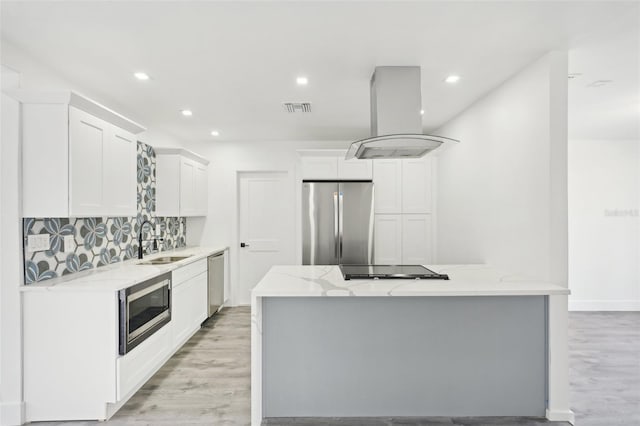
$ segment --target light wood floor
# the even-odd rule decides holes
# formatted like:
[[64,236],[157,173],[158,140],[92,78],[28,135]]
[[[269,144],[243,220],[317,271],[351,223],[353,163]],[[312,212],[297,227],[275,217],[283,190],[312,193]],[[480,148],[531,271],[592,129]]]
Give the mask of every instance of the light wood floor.
[[[108,422],[69,422],[37,423],[38,426],[85,425],[115,425],[130,426],[153,425],[248,425],[250,420],[250,312],[248,307],[226,309],[204,324],[203,328]],[[640,313],[570,313],[570,378],[572,394],[572,407],[576,414],[576,426],[597,426],[640,425]],[[449,425],[480,426],[514,425],[529,426],[567,424],[546,422],[542,419],[520,418],[426,418],[374,419],[270,419],[266,425]]]

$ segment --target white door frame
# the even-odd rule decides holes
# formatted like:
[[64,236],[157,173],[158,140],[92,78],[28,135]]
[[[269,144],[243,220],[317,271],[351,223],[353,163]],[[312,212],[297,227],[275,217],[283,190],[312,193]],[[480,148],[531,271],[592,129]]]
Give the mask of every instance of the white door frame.
[[[234,265],[230,274],[231,286],[231,291],[230,306],[240,306],[238,303],[239,277],[240,259],[239,253],[240,237],[240,208],[241,200],[240,193],[241,177],[253,174],[275,174],[280,173],[286,174],[286,178],[291,191],[295,191],[296,186],[295,171],[284,169],[260,169],[256,170],[236,170],[236,185],[233,220],[232,224],[233,228],[232,241],[232,245],[229,250],[230,260],[230,264]],[[297,225],[294,231],[294,241],[298,241],[298,236],[299,230]],[[296,208],[296,224],[299,215],[297,206]],[[297,205],[298,196],[296,195],[293,199]]]

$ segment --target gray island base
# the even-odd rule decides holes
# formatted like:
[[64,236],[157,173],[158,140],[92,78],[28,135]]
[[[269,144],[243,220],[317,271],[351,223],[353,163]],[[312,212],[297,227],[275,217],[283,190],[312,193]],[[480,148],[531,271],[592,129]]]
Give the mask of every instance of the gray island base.
[[475,284],[465,273],[449,273],[452,281],[362,280],[343,281],[336,267],[301,267],[274,267],[253,291],[252,314],[252,424],[257,425],[268,418],[349,417],[360,418],[383,417],[472,417],[491,416],[546,417],[552,420],[573,420],[552,418],[549,414],[549,306],[551,297],[566,298],[567,290],[554,285],[516,280],[511,287],[484,269]]
[[490,416],[544,416],[546,407],[545,296],[507,297],[301,298],[268,298],[263,300],[263,417],[279,417]]

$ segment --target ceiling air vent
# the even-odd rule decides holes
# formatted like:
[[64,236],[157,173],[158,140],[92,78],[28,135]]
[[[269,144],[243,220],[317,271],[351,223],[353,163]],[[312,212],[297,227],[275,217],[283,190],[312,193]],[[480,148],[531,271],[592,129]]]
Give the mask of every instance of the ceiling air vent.
[[287,102],[283,104],[285,108],[288,113],[297,113],[295,112],[307,113],[311,112],[311,104],[307,102]]

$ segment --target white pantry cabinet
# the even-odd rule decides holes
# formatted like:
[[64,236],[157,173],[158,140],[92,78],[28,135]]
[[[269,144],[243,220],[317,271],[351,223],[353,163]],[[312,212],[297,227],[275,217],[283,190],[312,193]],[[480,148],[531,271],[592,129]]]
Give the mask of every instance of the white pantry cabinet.
[[[428,264],[432,262],[432,248],[433,244],[432,231],[432,159],[427,156],[416,159],[378,159],[373,161],[373,178],[375,189],[376,237],[375,241],[376,259],[383,261],[395,260],[399,264]],[[392,227],[387,223],[393,218],[397,234],[391,235]]]
[[376,264],[409,265],[423,265],[432,263],[432,227],[430,214],[375,214],[375,236],[374,243]]
[[176,148],[155,148],[156,156],[156,215],[161,216],[206,216],[208,209],[208,165],[209,161],[199,155],[187,150]]
[[376,189],[375,212],[379,214],[400,213],[430,213],[432,209],[431,198],[433,181],[432,176],[432,159],[427,156],[416,159],[384,159],[374,160],[373,171],[373,179]]
[[357,159],[345,160],[346,150],[337,150],[333,149],[325,150],[319,149],[317,150],[299,150],[300,160],[301,176],[303,180],[371,180],[373,175],[371,160],[359,160]]
[[373,166],[373,179],[375,190],[375,194],[374,209],[376,214],[397,214],[402,213],[402,160],[394,159],[376,159]]
[[427,156],[422,158],[414,159],[402,159],[402,213],[428,213],[432,211],[431,204],[433,179],[432,178],[432,165],[431,158]]
[[394,214],[388,215],[375,215],[374,253],[375,264],[384,265],[397,265],[402,264],[402,215]]
[[24,217],[136,216],[136,140],[134,135],[145,130],[142,126],[99,104],[72,91],[42,92],[17,90],[10,93],[21,102],[22,128],[23,211]]
[[433,264],[432,257],[432,227],[430,214],[403,214],[402,219],[402,264],[415,265]]

